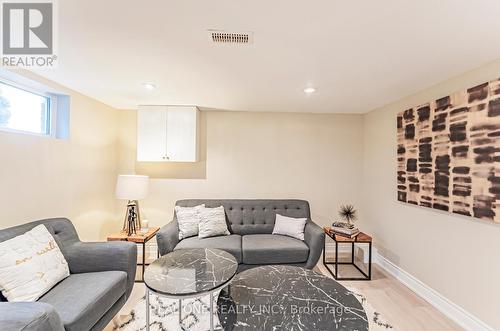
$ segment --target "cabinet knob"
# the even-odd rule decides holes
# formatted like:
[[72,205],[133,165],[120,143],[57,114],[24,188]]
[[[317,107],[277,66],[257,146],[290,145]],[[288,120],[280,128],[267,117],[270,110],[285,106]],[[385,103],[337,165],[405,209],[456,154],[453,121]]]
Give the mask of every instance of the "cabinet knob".
[[164,161],[165,160],[169,160],[170,158],[167,156],[163,156]]

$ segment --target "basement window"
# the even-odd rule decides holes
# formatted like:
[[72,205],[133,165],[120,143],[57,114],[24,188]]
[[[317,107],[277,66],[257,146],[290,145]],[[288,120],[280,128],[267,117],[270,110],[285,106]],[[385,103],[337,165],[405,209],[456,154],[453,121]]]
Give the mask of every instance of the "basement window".
[[15,133],[21,133],[65,139],[69,139],[69,96],[55,92],[52,89],[41,84],[13,74],[9,73],[7,78],[0,74],[0,130]]
[[0,82],[0,127],[10,130],[45,135],[50,135],[51,100],[49,96],[37,94],[8,84],[4,82]]

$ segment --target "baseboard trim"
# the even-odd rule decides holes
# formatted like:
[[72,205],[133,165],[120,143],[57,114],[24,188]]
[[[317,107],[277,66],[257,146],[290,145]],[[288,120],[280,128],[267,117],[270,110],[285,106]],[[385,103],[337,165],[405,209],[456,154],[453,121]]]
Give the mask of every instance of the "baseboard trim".
[[449,318],[465,329],[472,331],[494,331],[494,329],[458,305],[454,303],[436,291],[390,261],[381,255],[376,251],[374,251],[374,262],[398,280]]

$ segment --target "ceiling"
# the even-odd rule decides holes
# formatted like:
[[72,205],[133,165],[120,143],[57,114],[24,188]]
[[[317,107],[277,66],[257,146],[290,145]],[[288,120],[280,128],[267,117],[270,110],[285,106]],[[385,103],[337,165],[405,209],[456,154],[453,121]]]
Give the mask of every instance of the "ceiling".
[[[210,0],[150,0],[146,1],[118,0],[59,0],[59,64],[57,69],[36,71],[41,75],[117,108],[132,109],[141,104],[186,104],[227,110],[332,113],[364,113],[491,61],[500,58],[500,1],[496,0],[345,1],[335,0],[313,1],[279,0]],[[207,29],[254,32],[254,43],[250,45],[219,45],[210,43]],[[150,92],[140,85],[145,82],[152,82],[158,87]],[[304,93],[303,89],[311,85],[318,90],[309,96]]]

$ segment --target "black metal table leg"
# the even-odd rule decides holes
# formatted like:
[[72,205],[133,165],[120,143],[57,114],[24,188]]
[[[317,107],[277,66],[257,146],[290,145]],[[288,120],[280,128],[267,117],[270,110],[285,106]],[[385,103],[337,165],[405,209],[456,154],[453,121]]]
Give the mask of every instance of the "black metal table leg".
[[369,254],[368,271],[368,279],[371,280],[372,264],[372,244],[370,241],[369,246]]
[[[326,241],[325,241],[323,253],[323,265],[336,280],[344,280],[348,281],[355,280],[371,280],[371,274],[372,270],[371,266],[372,260],[372,243],[367,241],[361,242],[351,242],[351,257],[350,262],[342,262],[338,260],[339,256],[338,252],[339,242],[330,236],[329,237],[333,239],[335,243],[335,261],[331,262],[327,262],[326,257]],[[369,250],[369,259],[367,268],[368,268],[367,272],[363,271],[355,262],[355,243],[362,244],[368,244]],[[351,265],[356,268],[363,277],[339,277],[338,273],[339,265]],[[331,269],[329,265],[334,265],[334,270]]]
[[144,276],[146,263],[145,258],[145,243],[146,242],[142,243],[142,281],[144,281]]
[[338,258],[338,243],[339,242],[335,241],[335,273],[334,277],[338,277],[338,267],[339,263]]
[[[135,233],[131,235],[123,232],[116,234],[108,236],[107,241],[125,241],[134,243],[136,246],[137,255],[140,255],[138,251],[142,246],[142,262],[140,257],[135,261],[136,265],[136,271],[139,267],[143,267],[140,273],[143,276],[141,277],[138,272],[136,272],[136,277],[135,282],[140,283],[144,282],[145,268],[149,265],[146,260],[146,245],[154,236],[158,232],[160,228],[158,227],[150,227],[146,233],[140,232]],[[159,258],[159,252],[157,249],[158,253]]]
[[324,241],[323,257],[323,265],[327,264],[326,263],[326,237]]
[[354,248],[355,248],[354,246],[354,242],[352,242],[351,245],[351,263],[354,263],[354,258],[355,254],[353,253],[355,253]]

